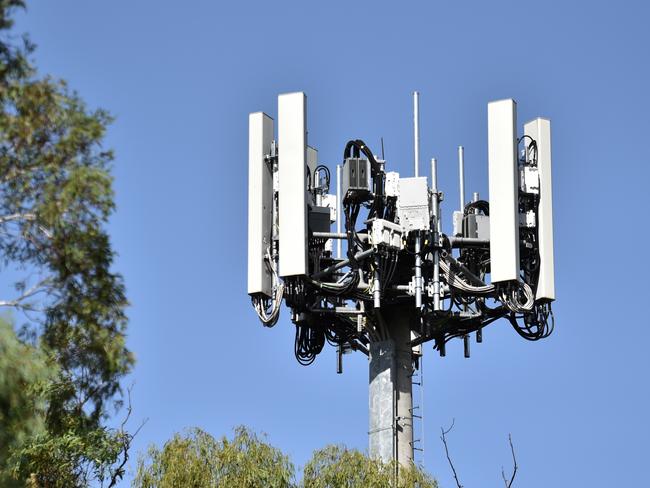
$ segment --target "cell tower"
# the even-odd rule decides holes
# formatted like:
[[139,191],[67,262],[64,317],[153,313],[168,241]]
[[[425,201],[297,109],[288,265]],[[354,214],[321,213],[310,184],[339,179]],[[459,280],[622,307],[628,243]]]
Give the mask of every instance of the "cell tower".
[[460,206],[453,214],[453,232],[444,234],[441,223],[442,193],[437,184],[436,159],[431,159],[431,182],[419,174],[419,95],[414,93],[414,177],[403,177],[387,170],[387,164],[362,141],[355,138],[345,143],[341,165],[336,166],[336,194],[331,194],[331,170],[319,162],[317,150],[307,144],[306,95],[300,92],[278,96],[278,133],[276,139],[273,119],[260,111],[249,115],[248,293],[263,325],[273,327],[278,319],[283,298],[295,325],[295,354],[299,364],[310,365],[328,342],[337,349],[337,371],[342,372],[342,354],[358,350],[369,357],[369,452],[372,457],[405,465],[414,461],[412,377],[419,366],[423,343],[433,340],[433,348],[445,357],[446,343],[455,338],[463,339],[465,356],[469,358],[471,333],[482,343],[482,328],[501,318],[508,320],[518,334],[529,341],[545,338],[554,330],[551,302],[555,299],[552,212],[550,120],[538,118],[524,124],[522,136],[517,135],[516,102],[510,99],[490,102],[487,109],[488,127],[489,203],[475,192],[470,202],[464,196],[464,149],[459,146]]

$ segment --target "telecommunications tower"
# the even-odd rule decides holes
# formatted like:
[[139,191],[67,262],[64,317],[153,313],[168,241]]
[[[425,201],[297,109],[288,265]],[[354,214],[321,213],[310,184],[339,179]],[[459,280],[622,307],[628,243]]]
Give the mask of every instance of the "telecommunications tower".
[[358,350],[369,357],[369,452],[372,457],[405,465],[414,461],[412,379],[422,354],[422,344],[430,341],[441,356],[445,356],[446,343],[455,337],[463,341],[465,356],[469,358],[470,334],[480,343],[484,326],[504,317],[521,337],[532,341],[547,337],[554,330],[551,303],[555,298],[553,249],[550,120],[539,117],[523,125],[523,134],[517,135],[516,101],[509,99],[490,102],[487,107],[488,129],[489,201],[480,199],[477,193],[467,201],[464,188],[464,150],[459,146],[460,208],[453,212],[453,231],[444,234],[440,220],[443,195],[437,184],[436,159],[431,159],[431,181],[419,173],[419,95],[414,92],[414,176],[404,177],[395,172],[360,139],[352,139],[344,144],[342,163],[336,167],[335,194],[331,169],[318,162],[318,151],[307,143],[306,95],[302,92],[279,95],[277,137],[272,117],[260,112],[249,115],[248,266],[248,293],[261,322],[270,328],[277,323],[283,299],[290,312],[295,329],[295,354],[299,364],[310,365],[328,342],[337,349],[337,371],[342,371],[342,354]]

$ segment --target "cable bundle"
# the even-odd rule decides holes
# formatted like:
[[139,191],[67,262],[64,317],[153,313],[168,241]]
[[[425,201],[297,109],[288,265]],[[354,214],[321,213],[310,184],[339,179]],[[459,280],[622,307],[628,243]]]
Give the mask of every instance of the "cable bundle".
[[[513,313],[526,313],[531,311],[535,304],[535,299],[534,294],[530,286],[524,282],[517,281],[513,284],[515,285],[501,291],[499,298]],[[523,297],[525,301],[521,301]]]
[[284,285],[280,280],[277,272],[273,263],[273,261],[267,249],[266,258],[266,264],[273,274],[275,286],[274,296],[270,299],[260,295],[256,295],[251,298],[253,306],[264,326],[268,327],[272,327],[276,324],[278,319],[282,301],[284,294]]
[[295,356],[297,360],[301,365],[306,366],[312,364],[317,356],[322,350],[325,344],[325,334],[323,330],[314,328],[307,325],[296,324],[296,331],[294,347]]
[[312,284],[331,295],[338,296],[353,292],[356,288],[359,282],[359,276],[357,270],[352,270],[343,275],[337,282],[325,282],[311,279]]
[[447,255],[439,263],[441,269],[447,280],[447,283],[452,287],[462,292],[485,296],[494,294],[496,288],[493,284],[488,285],[470,272],[454,259]]
[[508,319],[515,330],[520,336],[527,340],[534,341],[548,337],[554,331],[554,318],[550,303],[535,305],[533,312],[520,315],[512,313],[508,316]]

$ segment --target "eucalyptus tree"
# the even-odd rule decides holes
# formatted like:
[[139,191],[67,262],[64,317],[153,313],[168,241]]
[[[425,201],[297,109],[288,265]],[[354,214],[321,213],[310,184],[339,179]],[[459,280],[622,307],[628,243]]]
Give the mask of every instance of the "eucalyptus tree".
[[282,488],[437,488],[437,482],[417,466],[399,467],[393,463],[386,464],[371,458],[357,450],[351,450],[341,446],[329,446],[316,451],[304,467],[302,480],[296,481],[294,466],[285,454],[245,427],[237,427],[231,440],[225,437],[218,440],[201,429],[193,428],[182,434],[176,434],[161,447],[153,445],[139,458],[133,488],[174,488],[178,487],[203,488],[221,487],[226,488],[255,488],[259,487]]
[[251,488],[263,487],[272,488],[293,488],[294,468],[287,456],[245,427],[237,427],[232,439],[223,438],[218,440],[199,428],[192,429],[183,434],[176,434],[160,448],[152,445],[146,454],[140,457],[133,486],[137,488],[175,488],[179,487],[198,488],[222,487]]
[[26,323],[21,330],[21,339],[30,341],[45,352],[58,373],[45,390],[47,408],[44,433],[35,437],[23,451],[14,454],[16,476],[33,478],[41,486],[85,486],[94,479],[113,485],[123,472],[129,436],[123,430],[113,431],[103,425],[122,397],[120,382],[133,365],[133,357],[125,343],[127,301],[122,277],[112,270],[114,254],[105,225],[115,207],[111,171],[112,152],[104,148],[102,143],[111,117],[105,110],[88,108],[78,94],[68,88],[65,82],[39,73],[31,60],[35,48],[27,36],[17,36],[13,30],[15,10],[25,8],[24,0],[0,0],[0,262],[3,281],[15,276],[13,293],[0,297],[0,306],[21,311]]
[[331,445],[314,452],[311,459],[304,468],[302,486],[304,488],[351,488],[355,487],[378,488],[438,488],[435,480],[416,465],[406,467],[400,466],[394,462],[386,463],[371,458],[357,450],[348,449],[343,446]]

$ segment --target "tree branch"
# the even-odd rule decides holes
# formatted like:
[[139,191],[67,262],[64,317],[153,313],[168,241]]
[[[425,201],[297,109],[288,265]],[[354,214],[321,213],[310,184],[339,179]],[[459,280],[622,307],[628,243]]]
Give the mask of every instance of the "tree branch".
[[503,466],[502,468],[502,477],[504,482],[505,488],[511,488],[515,478],[517,471],[518,467],[515,455],[515,453],[511,437],[511,434],[508,435],[513,461],[513,472],[511,477],[509,481],[507,480]]
[[32,221],[36,220],[36,215],[32,213],[15,213],[7,215],[3,216],[0,216],[0,225],[8,222],[20,220]]
[[23,306],[21,302],[39,293],[46,291],[51,281],[51,278],[45,278],[37,283],[33,286],[24,292],[18,297],[12,300],[0,300],[0,307],[21,307]]
[[15,179],[24,175],[28,174],[36,169],[39,165],[34,165],[30,167],[20,168],[13,166],[1,179],[0,177],[0,182],[4,184]]
[[455,419],[452,419],[452,423],[450,427],[446,430],[441,427],[441,439],[444,445],[446,456],[453,473],[457,487],[459,488],[463,488],[458,478],[457,473],[454,466],[449,454],[446,436],[454,427]]
[[[24,213],[16,213],[3,216],[0,216],[0,225],[6,224],[6,223],[19,221],[24,220],[24,221],[33,222],[37,220],[36,214],[29,212]],[[36,224],[38,230],[49,239],[52,239],[53,236],[50,230],[49,230],[44,226],[40,224]]]
[[111,473],[110,483],[107,488],[113,488],[123,477],[125,473],[125,467],[129,457],[129,451],[132,442],[147,421],[146,419],[143,421],[133,434],[126,432],[125,428],[127,423],[131,416],[132,412],[131,394],[132,386],[127,389],[128,404],[127,402],[127,413],[120,426],[119,432],[122,436],[122,448],[123,458],[119,466],[114,470]]

